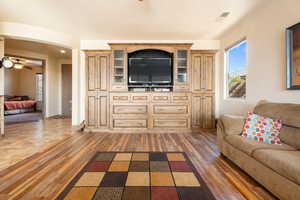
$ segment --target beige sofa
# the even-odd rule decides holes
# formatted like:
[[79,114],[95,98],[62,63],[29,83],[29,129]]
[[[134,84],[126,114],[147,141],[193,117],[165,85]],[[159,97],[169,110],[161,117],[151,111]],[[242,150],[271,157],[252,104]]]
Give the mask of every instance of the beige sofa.
[[244,123],[244,119],[241,117],[227,115],[221,116],[218,122],[218,142],[221,153],[235,163],[266,188],[276,196],[281,199],[286,200],[300,200],[300,117],[300,104],[291,104],[273,103],[265,101],[261,101],[255,106],[254,113],[276,119],[281,119],[284,125],[279,136],[284,145],[277,145],[267,144],[244,138],[240,136]]

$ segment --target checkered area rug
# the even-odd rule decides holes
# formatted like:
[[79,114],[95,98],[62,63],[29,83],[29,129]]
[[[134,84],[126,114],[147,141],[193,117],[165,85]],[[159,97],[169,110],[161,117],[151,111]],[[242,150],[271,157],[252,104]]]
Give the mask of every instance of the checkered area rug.
[[59,196],[57,199],[78,200],[215,200],[215,199],[185,153],[181,152],[98,152],[84,168],[71,182]]

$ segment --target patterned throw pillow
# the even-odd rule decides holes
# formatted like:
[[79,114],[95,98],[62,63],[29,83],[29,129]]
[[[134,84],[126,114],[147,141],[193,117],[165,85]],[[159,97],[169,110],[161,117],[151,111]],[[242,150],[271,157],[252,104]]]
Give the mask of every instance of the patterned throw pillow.
[[280,131],[282,127],[282,121],[280,120],[274,120],[270,118],[261,116],[253,113],[249,112],[244,127],[242,134],[242,136],[249,139],[253,139],[258,141],[261,142],[272,144],[277,144],[281,145],[282,144],[279,137]]

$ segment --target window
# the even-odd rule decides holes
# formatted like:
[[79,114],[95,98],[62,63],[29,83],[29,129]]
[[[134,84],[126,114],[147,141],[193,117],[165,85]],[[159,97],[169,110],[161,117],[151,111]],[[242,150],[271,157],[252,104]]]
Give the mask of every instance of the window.
[[226,55],[226,85],[225,83],[226,89],[226,96],[229,98],[245,98],[246,96],[246,88],[247,66],[247,41],[245,40],[226,50],[225,57]]

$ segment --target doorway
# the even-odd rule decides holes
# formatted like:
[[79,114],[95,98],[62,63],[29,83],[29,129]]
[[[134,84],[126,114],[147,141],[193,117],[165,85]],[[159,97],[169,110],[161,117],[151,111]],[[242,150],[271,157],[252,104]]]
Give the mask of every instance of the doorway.
[[15,63],[14,68],[10,69],[5,69],[4,90],[5,95],[4,98],[4,118],[5,124],[12,124],[19,123],[34,122],[38,121],[42,119],[44,115],[44,64],[44,60],[26,57],[15,55],[5,55]]
[[72,65],[70,64],[62,64],[62,104],[62,114],[64,117],[71,118],[72,114]]

